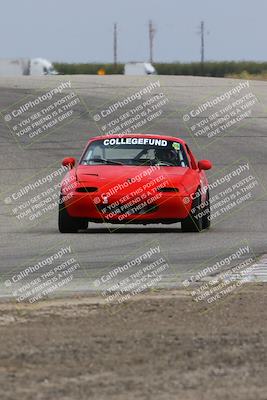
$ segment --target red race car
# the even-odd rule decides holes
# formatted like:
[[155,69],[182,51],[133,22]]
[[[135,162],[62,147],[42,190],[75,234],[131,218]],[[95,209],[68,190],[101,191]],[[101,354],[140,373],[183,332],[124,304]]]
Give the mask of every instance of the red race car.
[[213,166],[209,160],[203,160],[198,162],[186,143],[181,139],[175,137],[150,134],[120,134],[107,136],[99,136],[90,139],[77,165],[74,158],[64,158],[62,165],[70,168],[62,182],[59,206],[59,231],[63,233],[76,232],[81,229],[86,229],[89,221],[101,223],[124,224],[147,224],[158,223],[167,224],[181,222],[183,232],[199,232],[210,227],[210,209],[208,183],[204,170],[209,170]]

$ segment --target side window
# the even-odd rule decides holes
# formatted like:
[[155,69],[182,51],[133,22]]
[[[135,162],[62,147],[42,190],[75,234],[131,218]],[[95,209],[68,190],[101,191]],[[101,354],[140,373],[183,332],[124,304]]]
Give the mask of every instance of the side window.
[[92,155],[94,158],[102,158],[103,156],[103,150],[101,146],[95,145],[97,146],[94,146],[93,150]]
[[189,164],[191,164],[189,158],[186,153],[184,147],[182,146],[178,153],[179,160],[180,166],[184,167],[188,167],[192,165]]
[[103,158],[103,149],[98,145],[94,143],[94,144],[91,145],[88,152],[85,156],[85,159],[99,158]]
[[187,152],[189,156],[191,166],[193,169],[197,169],[197,163],[195,158],[189,148],[187,144],[185,144]]

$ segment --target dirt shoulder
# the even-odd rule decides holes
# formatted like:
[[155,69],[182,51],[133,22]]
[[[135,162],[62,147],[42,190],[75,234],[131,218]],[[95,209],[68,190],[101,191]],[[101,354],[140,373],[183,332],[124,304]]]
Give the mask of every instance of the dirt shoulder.
[[266,379],[267,357],[267,320],[266,316],[267,284],[251,284],[242,288],[239,292],[228,297],[226,301],[204,311],[200,309],[185,291],[161,291],[136,297],[126,304],[107,307],[99,297],[80,297],[42,302],[34,306],[0,303],[0,329],[1,333],[0,354],[0,399],[5,400],[50,400],[155,399],[180,399],[184,400],[219,399],[266,399],[267,384]]

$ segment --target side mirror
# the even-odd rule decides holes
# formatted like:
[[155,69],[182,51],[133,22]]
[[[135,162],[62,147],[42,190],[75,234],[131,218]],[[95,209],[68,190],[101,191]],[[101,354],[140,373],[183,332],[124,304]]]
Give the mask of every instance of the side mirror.
[[75,158],[71,157],[66,157],[68,158],[64,158],[62,161],[62,165],[68,167],[70,167],[72,169],[75,165],[76,161]]
[[201,160],[198,162],[198,166],[199,170],[208,170],[212,168],[212,164],[211,161],[207,160]]

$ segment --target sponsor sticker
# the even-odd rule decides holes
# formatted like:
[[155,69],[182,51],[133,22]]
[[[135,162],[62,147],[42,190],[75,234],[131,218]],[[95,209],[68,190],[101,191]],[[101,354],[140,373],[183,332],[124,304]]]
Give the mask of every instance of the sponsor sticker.
[[150,138],[113,138],[111,139],[105,139],[103,142],[104,146],[123,145],[141,145],[139,144],[145,145],[158,146],[162,147],[166,147],[168,143],[167,142],[166,140]]
[[180,143],[176,142],[174,142],[173,141],[172,146],[176,151],[180,150]]

